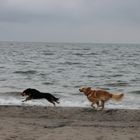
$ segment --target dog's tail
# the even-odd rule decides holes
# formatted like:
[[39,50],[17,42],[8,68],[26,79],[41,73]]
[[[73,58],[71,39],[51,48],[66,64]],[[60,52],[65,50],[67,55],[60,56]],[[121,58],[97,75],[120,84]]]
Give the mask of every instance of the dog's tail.
[[120,93],[122,94],[112,94],[112,97],[111,98],[117,101],[119,101],[123,98],[124,94]]

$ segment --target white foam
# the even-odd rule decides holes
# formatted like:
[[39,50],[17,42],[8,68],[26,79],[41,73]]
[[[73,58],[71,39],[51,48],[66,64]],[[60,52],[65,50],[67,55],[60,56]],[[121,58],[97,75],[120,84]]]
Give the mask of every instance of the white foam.
[[[140,104],[139,99],[140,95],[136,95],[134,96],[131,94],[126,94],[128,95],[124,96],[123,100],[119,102],[116,102],[112,100],[108,101],[105,105],[105,108],[126,109],[140,109]],[[54,106],[45,99],[36,100],[32,100],[25,102],[21,102],[26,98],[21,97],[7,96],[0,96],[0,105],[15,105],[34,106],[34,105],[39,106]],[[91,107],[91,103],[89,102],[85,96],[70,96],[72,97],[61,98],[60,100],[60,104],[55,105],[57,106],[66,107]]]

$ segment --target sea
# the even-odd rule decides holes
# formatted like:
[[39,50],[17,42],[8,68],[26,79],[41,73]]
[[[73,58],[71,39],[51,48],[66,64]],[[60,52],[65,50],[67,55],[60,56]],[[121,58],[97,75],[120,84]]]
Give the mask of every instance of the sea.
[[100,88],[108,91],[112,93],[124,93],[124,97],[121,102],[117,102],[112,100],[108,101],[105,105],[106,108],[133,109],[140,109],[140,44],[127,44],[87,43],[61,43],[39,42],[0,42],[0,105],[10,105],[33,106],[53,106],[48,101],[44,99],[36,100],[31,100],[26,102],[22,102],[25,98],[20,95],[22,91],[28,88],[34,88],[42,92],[48,92],[60,98],[60,103],[56,106],[75,107],[91,107],[90,104],[91,104],[83,93],[79,92],[79,88],[83,86],[89,86],[95,88]]

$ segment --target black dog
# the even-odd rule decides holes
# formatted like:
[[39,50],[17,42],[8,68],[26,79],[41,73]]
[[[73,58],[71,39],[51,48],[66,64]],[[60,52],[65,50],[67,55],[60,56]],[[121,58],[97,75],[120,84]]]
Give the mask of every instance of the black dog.
[[49,93],[43,93],[35,89],[33,89],[29,88],[25,90],[20,94],[23,96],[29,96],[24,100],[23,101],[23,102],[28,100],[35,99],[40,99],[45,98],[46,99],[55,106],[55,103],[59,103],[59,98],[56,98],[56,97]]

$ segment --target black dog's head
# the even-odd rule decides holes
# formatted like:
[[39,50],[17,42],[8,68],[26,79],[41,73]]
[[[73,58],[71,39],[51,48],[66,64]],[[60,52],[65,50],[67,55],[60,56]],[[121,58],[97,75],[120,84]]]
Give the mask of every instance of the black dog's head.
[[30,94],[32,90],[32,89],[29,88],[25,90],[21,93],[22,96],[26,96]]
[[23,96],[27,96],[40,93],[38,90],[29,88],[25,90],[20,94]]

